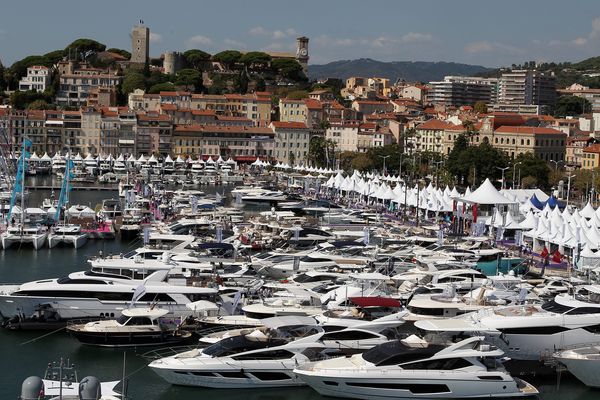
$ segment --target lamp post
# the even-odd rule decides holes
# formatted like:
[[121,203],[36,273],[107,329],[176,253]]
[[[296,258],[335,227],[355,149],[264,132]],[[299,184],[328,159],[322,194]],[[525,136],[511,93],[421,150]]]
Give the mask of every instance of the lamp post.
[[571,182],[571,178],[573,178],[577,176],[575,175],[569,175],[568,178],[567,192],[566,201],[566,207],[568,207],[569,203],[570,190]]
[[400,157],[399,170],[399,178],[403,177],[402,176],[402,165],[403,157],[403,153],[400,153]]
[[[516,173],[516,166],[522,164],[522,162],[518,162],[513,164],[513,168],[512,183],[512,187],[513,191],[515,189]],[[520,170],[519,171],[520,173]]]
[[436,166],[436,187],[440,186],[439,185],[438,183],[439,183],[438,179],[439,175],[439,166],[441,163],[442,165],[444,161],[442,160],[438,161],[435,161],[434,163]]
[[385,163],[387,158],[391,156],[390,155],[382,156],[380,155],[379,157],[383,159],[383,165],[382,176],[385,176],[386,169],[385,168]]
[[563,162],[561,161],[550,160],[550,162],[555,164],[555,170],[558,170],[558,165]]
[[499,167],[495,167],[498,169],[502,171],[502,189],[505,189],[505,182],[504,175],[506,170],[510,168],[511,167],[505,167],[503,168]]

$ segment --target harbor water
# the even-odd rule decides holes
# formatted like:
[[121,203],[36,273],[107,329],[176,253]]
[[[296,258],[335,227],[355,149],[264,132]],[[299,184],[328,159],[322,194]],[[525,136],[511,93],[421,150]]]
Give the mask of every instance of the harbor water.
[[[2,354],[0,361],[0,399],[17,399],[23,379],[32,375],[43,375],[47,363],[65,358],[76,364],[79,378],[92,374],[103,380],[118,380],[122,378],[124,351],[120,350],[84,346],[61,330],[53,332],[37,331],[12,331],[1,329],[0,334],[0,347]],[[121,242],[117,236],[116,240],[90,241],[81,249],[63,248],[43,249],[36,251],[30,248],[15,248],[0,251],[0,283],[21,283],[26,281],[63,276],[74,271],[85,270],[90,266],[85,261],[101,251],[105,254],[126,252],[140,245],[139,241]],[[233,400],[242,397],[248,400],[319,400],[325,399],[309,388],[290,388],[246,390],[225,390],[192,388],[171,386],[146,367],[148,362],[140,356],[147,348],[126,350],[125,362],[129,398],[142,400],[164,400],[209,398],[213,400]],[[556,378],[525,378],[539,388],[541,399],[548,400],[569,399],[590,400],[600,398],[600,391],[589,389],[566,373],[562,375],[559,386]],[[118,193],[109,191],[72,191],[70,203],[89,205],[92,209],[104,198],[116,198]],[[50,193],[43,191],[32,191],[29,204],[38,204]],[[215,188],[201,188],[209,192]]]

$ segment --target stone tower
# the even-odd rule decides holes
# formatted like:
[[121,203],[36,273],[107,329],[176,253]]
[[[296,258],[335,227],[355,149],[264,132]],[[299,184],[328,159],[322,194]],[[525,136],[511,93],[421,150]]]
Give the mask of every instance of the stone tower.
[[145,65],[149,60],[149,46],[150,32],[148,27],[142,25],[138,25],[133,28],[131,36],[132,42],[131,63],[140,64]]
[[182,59],[182,54],[178,52],[169,51],[164,53],[163,65],[164,73],[167,74],[174,74],[181,69]]
[[297,38],[297,47],[296,58],[302,67],[304,74],[308,77],[308,62],[309,58],[308,51],[308,46],[309,38],[303,36]]

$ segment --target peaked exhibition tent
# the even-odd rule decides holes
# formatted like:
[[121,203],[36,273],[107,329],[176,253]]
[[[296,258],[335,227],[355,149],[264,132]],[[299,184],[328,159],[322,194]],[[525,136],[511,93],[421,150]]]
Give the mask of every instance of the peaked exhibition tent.
[[508,199],[499,192],[493,185],[487,177],[486,180],[476,190],[471,193],[467,194],[463,197],[458,200],[468,203],[473,203],[487,205],[508,204],[512,204],[515,202]]

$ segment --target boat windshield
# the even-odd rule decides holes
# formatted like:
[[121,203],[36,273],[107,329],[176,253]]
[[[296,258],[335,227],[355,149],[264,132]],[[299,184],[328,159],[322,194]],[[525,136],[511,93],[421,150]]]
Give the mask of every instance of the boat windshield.
[[245,335],[240,335],[224,339],[204,349],[202,353],[214,357],[219,357],[228,356],[248,351],[283,345],[287,341],[280,339],[274,339],[266,338],[263,340],[256,338],[249,338]]
[[432,356],[436,353],[442,350],[445,346],[437,345],[430,345],[424,348],[407,346],[400,341],[391,341],[377,346],[363,353],[363,359],[376,365],[376,366],[397,365],[402,363],[426,359]]
[[573,307],[566,306],[558,303],[554,300],[552,300],[542,305],[541,308],[546,311],[558,314],[563,314],[573,309]]

